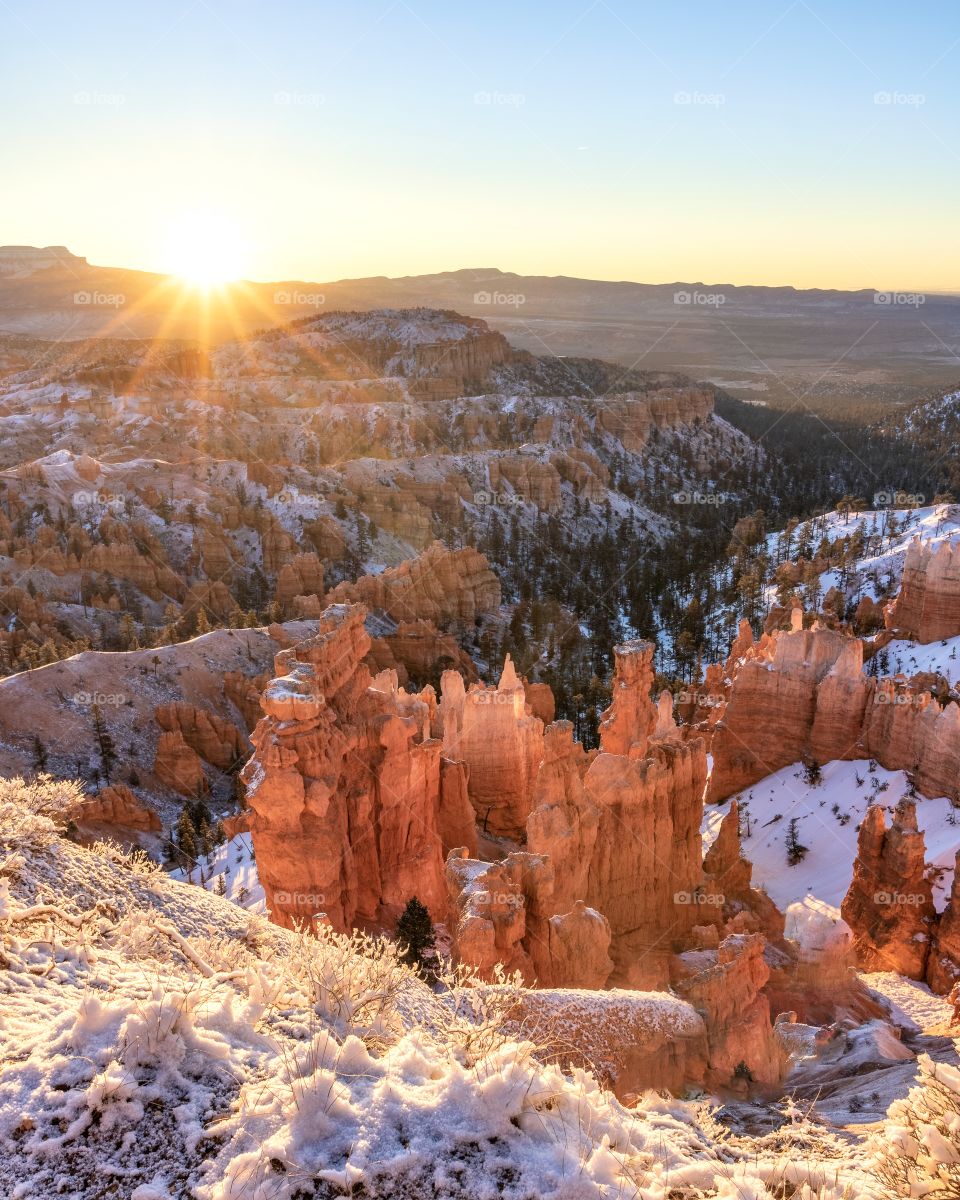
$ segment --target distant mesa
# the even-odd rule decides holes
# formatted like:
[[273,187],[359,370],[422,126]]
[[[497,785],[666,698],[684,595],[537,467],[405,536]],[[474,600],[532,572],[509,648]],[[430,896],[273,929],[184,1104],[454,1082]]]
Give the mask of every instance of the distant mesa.
[[17,278],[31,275],[35,272],[55,267],[71,269],[88,266],[86,258],[74,255],[64,246],[37,247],[12,245],[0,247],[0,276]]

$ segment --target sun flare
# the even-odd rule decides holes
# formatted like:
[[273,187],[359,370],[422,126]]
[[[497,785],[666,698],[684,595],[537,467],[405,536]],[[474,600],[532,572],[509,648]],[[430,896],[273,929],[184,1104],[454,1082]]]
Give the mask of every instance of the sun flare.
[[207,215],[189,214],[179,218],[169,231],[167,260],[169,271],[191,287],[208,290],[239,279],[244,273],[244,255],[243,242],[235,225],[231,221]]

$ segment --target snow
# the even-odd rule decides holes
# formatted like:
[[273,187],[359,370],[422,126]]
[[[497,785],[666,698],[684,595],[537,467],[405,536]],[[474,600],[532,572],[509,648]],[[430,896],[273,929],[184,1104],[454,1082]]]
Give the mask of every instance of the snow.
[[[892,810],[899,799],[908,794],[909,782],[905,773],[872,766],[865,760],[829,762],[822,767],[822,784],[816,788],[807,784],[800,764],[790,765],[756,783],[737,797],[743,815],[743,853],[754,866],[753,883],[763,887],[781,910],[809,896],[838,909],[851,881],[857,846],[857,829],[871,802]],[[917,799],[918,826],[925,835],[927,861],[937,867],[938,877],[934,886],[934,903],[942,911],[950,889],[956,851],[960,845],[960,817],[947,798],[927,799]],[[787,866],[785,843],[789,822],[796,817],[799,840],[809,851],[797,866]],[[702,829],[705,848],[713,843],[721,820],[729,809],[730,801],[706,809]]]
[[[212,851],[210,855],[200,857],[192,871],[177,869],[171,872],[172,877],[178,880],[202,885],[208,890],[218,893],[248,911],[262,914],[267,912],[265,894],[258,876],[251,835],[247,833],[240,833]],[[220,893],[221,880],[225,891]]]
[[[913,1031],[927,1033],[944,1033],[950,1030],[954,1007],[947,997],[934,994],[925,984],[904,977],[892,972],[861,973],[861,978],[865,985],[879,997],[887,1007],[897,1024]],[[951,1032],[955,1035],[955,1026]]]
[[[960,683],[960,635],[946,640],[923,644],[911,640],[897,639],[890,642],[880,652],[882,657],[885,653],[883,674],[902,674],[909,677],[922,672],[935,672],[943,676],[951,686]],[[868,662],[865,666],[865,671],[872,665]]]
[[[706,1105],[647,1094],[628,1110],[588,1072],[547,1062],[534,1043],[511,1036],[505,1021],[518,999],[512,986],[432,991],[397,960],[389,945],[320,929],[316,938],[281,930],[202,889],[178,883],[143,861],[104,848],[84,849],[56,836],[56,818],[70,805],[70,784],[25,787],[0,781],[0,865],[1,889],[0,1146],[4,1194],[26,1198],[60,1194],[79,1200],[101,1197],[279,1200],[354,1192],[373,1200],[411,1196],[469,1200],[665,1200],[669,1196],[774,1199],[788,1178],[796,1195],[881,1200],[882,1192],[837,1138],[793,1116],[764,1143],[722,1131]],[[684,1004],[662,993],[644,1008],[669,1032]],[[588,1021],[595,995],[571,993]]]

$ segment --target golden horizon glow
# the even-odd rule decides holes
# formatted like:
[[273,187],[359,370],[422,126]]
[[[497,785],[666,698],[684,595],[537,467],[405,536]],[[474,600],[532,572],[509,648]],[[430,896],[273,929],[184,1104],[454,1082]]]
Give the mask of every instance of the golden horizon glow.
[[207,213],[190,212],[181,214],[170,227],[167,237],[167,250],[164,257],[166,273],[174,276],[189,288],[207,293],[242,279],[246,260],[246,248],[236,223],[227,218]]

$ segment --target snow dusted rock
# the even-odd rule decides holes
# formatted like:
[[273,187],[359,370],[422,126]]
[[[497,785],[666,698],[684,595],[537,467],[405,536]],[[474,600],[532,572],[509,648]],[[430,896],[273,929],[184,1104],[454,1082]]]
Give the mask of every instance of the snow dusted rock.
[[703,868],[707,878],[705,893],[718,898],[719,906],[706,907],[705,916],[721,915],[725,922],[736,922],[738,932],[753,931],[763,932],[771,941],[780,942],[784,936],[784,917],[766,893],[751,886],[753,866],[742,854],[739,826],[740,816],[737,801],[732,801],[729,810],[721,822],[717,836],[704,857]]
[[887,828],[884,809],[872,805],[861,824],[853,880],[841,906],[842,916],[853,931],[855,949],[859,963],[865,970],[894,971],[915,979],[924,978],[931,937],[936,921],[930,882],[926,876],[923,834],[917,829],[916,806],[912,800],[902,799],[895,809],[891,826]]
[[911,542],[905,558],[900,590],[890,614],[890,627],[903,632],[923,644],[960,635],[960,548],[945,540],[935,547],[924,544],[918,535]]
[[706,1028],[702,1017],[690,1003],[666,993],[613,990],[602,992],[571,988],[551,988],[522,993],[515,1022],[517,1029],[533,1029],[547,1047],[556,1047],[554,1054],[563,1065],[589,1068],[605,1081],[620,1099],[635,1098],[637,1093],[650,1088],[680,1093],[703,1086],[708,1058]]
[[431,620],[436,623],[458,620],[472,623],[479,614],[493,611],[500,606],[500,586],[484,555],[470,547],[450,551],[440,543],[435,542],[417,558],[406,561],[379,574],[363,576],[354,583],[345,582],[332,589],[327,598],[328,603],[361,603],[370,609],[382,610],[397,621]]
[[429,736],[434,699],[432,689],[408,696],[389,671],[373,679],[363,660],[370,648],[363,606],[332,605],[325,611],[316,636],[277,654],[277,675],[262,695],[263,718],[252,735],[254,755],[242,772],[252,813],[250,824],[261,879],[273,919],[288,926],[325,912],[334,929],[348,931],[360,925],[392,924],[413,895],[419,898],[438,921],[446,916],[446,891],[442,853],[445,838],[456,836],[465,823],[461,777],[448,767],[446,789],[441,782],[441,743]]
[[73,819],[82,834],[89,832],[94,835],[103,835],[104,827],[120,839],[130,832],[156,833],[161,831],[162,823],[156,812],[141,801],[127,785],[120,783],[104,787],[93,796],[85,796],[74,812]]

